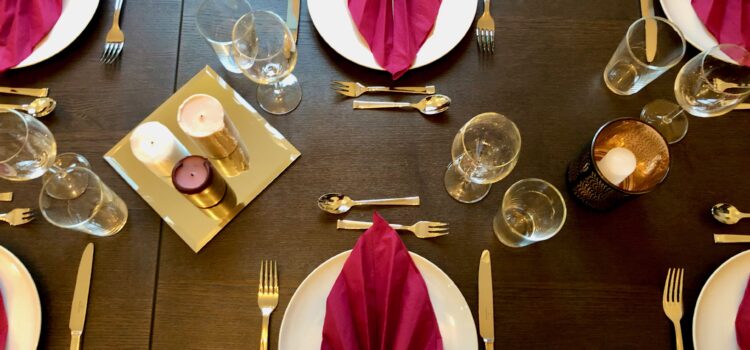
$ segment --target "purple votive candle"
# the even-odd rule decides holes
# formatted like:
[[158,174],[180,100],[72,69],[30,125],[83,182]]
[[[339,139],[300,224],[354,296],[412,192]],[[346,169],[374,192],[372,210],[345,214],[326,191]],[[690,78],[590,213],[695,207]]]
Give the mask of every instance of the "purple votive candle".
[[175,188],[192,202],[196,206],[203,209],[212,207],[221,202],[226,192],[226,182],[217,171],[215,171],[208,159],[200,156],[193,155],[184,158],[177,163],[172,172],[172,181]]

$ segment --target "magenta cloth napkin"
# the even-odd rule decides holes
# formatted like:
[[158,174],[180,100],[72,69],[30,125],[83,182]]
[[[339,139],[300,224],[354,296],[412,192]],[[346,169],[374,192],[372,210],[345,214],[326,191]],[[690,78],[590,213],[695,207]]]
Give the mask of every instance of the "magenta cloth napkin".
[[735,321],[736,339],[741,350],[750,350],[750,281],[749,281],[744,293],[743,298],[738,309]]
[[746,0],[692,0],[692,5],[698,16],[712,35],[715,37],[720,44],[728,43],[741,45],[750,50],[750,1]]
[[35,46],[47,35],[59,18],[62,8],[62,0],[0,0],[0,73],[18,64],[31,54]]
[[6,349],[7,341],[8,326],[7,317],[4,307],[4,303],[3,298],[1,293],[0,296],[0,349],[4,350]]
[[392,74],[394,80],[399,78],[411,67],[419,50],[427,38],[433,27],[441,4],[441,0],[349,0],[348,4],[351,15],[361,34],[367,42],[378,64]]
[[375,213],[373,217],[374,224],[360,237],[347,260],[327,299],[325,318],[321,350],[443,350],[443,344],[435,315],[424,280],[400,238],[384,219]]

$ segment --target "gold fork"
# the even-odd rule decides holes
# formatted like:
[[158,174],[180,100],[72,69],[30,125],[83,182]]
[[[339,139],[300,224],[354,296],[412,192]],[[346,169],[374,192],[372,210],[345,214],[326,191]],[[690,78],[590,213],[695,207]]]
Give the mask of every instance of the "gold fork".
[[263,260],[261,265],[260,276],[260,281],[258,293],[258,304],[262,314],[262,327],[260,345],[260,350],[268,350],[268,327],[271,314],[277,306],[279,297],[278,280],[276,261]]
[[483,13],[477,22],[476,29],[476,35],[478,44],[481,51],[488,53],[494,53],[494,48],[495,44],[494,37],[495,26],[494,21],[490,13],[490,0],[484,0],[484,11]]
[[670,268],[665,282],[663,297],[663,308],[666,315],[673,323],[675,330],[676,346],[677,350],[683,350],[683,341],[680,321],[683,315],[683,309],[682,296],[684,269],[680,268]]
[[366,86],[357,82],[332,81],[332,87],[337,93],[351,97],[357,97],[369,92],[391,92],[396,93],[419,94],[424,94],[428,95],[435,94],[436,90],[435,86],[415,87],[399,87],[371,86]]
[[120,28],[119,23],[120,14],[122,6],[124,0],[115,0],[115,9],[112,26],[106,37],[104,49],[100,58],[100,61],[106,64],[111,64],[119,57],[123,49],[125,39],[124,34]]
[[[389,224],[395,230],[406,230],[412,232],[419,238],[433,238],[449,234],[448,223],[424,221],[420,221],[410,226],[395,224]],[[346,220],[339,220],[337,222],[337,229],[345,229],[356,230],[367,229],[371,227],[373,223],[371,222]]]
[[28,223],[34,219],[34,211],[30,208],[18,208],[4,214],[0,214],[0,221],[4,221],[12,226],[16,226]]

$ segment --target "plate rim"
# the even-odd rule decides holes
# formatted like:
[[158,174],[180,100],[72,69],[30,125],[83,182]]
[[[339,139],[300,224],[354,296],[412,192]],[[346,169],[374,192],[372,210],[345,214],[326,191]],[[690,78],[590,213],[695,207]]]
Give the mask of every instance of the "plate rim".
[[[42,314],[42,307],[37,286],[31,274],[21,260],[8,249],[2,245],[0,245],[0,255],[5,254],[8,256],[19,269],[23,276],[30,281],[34,292],[32,298],[36,303],[37,308],[36,312],[39,323],[36,325],[37,329],[35,336],[34,347],[35,348],[39,346],[39,341],[41,336]],[[3,303],[5,303],[6,298],[3,298]]]
[[[443,1],[458,1],[470,6],[473,4],[473,15],[470,20],[466,22],[466,28],[460,31],[463,33],[458,41],[443,53],[418,64],[416,56],[414,63],[410,66],[408,70],[412,70],[418,68],[431,64],[445,56],[459,45],[471,28],[471,26],[474,21],[478,7],[478,1],[448,0],[442,0],[441,3],[441,8],[443,4]],[[369,65],[359,61],[355,60],[349,55],[341,51],[335,46],[318,30],[313,13],[316,11],[310,9],[316,6],[310,6],[310,1],[324,1],[322,0],[306,0],[308,11],[310,15],[311,21],[315,30],[320,36],[329,48],[333,49],[338,54],[347,60],[360,66],[380,71],[385,71],[376,61],[374,65]],[[428,37],[425,42],[431,37],[434,31],[434,25]],[[359,36],[358,30],[355,29],[355,30]],[[420,52],[424,45],[424,44],[420,48]],[[419,52],[418,50],[417,55],[418,57]]]
[[[350,254],[353,249],[350,249],[334,255],[320,264],[310,272],[295,290],[292,296],[286,306],[279,330],[278,341],[277,347],[282,350],[282,334],[289,310],[294,301],[297,296],[297,292],[308,282],[310,277],[316,272],[332,261],[345,254]],[[422,259],[438,271],[444,275],[452,282],[454,287],[458,290],[466,306],[469,307],[465,297],[453,280],[440,268],[429,260],[414,252],[408,251],[411,257],[415,256]],[[472,313],[470,310],[468,313],[472,321],[472,325],[476,334],[476,323]]]
[[718,267],[714,271],[704,284],[698,297],[693,311],[692,333],[693,343],[693,347],[697,349],[697,340],[696,336],[697,316],[698,309],[702,302],[706,291],[707,286],[710,284],[718,273],[736,260],[738,260],[746,255],[750,254],[750,248],[734,255],[725,261]]
[[[90,16],[82,21],[80,21],[81,17],[76,17],[82,25],[80,30],[76,33],[65,37],[68,39],[57,41],[67,41],[67,43],[60,45],[58,49],[50,53],[47,57],[43,57],[27,62],[25,61],[39,48],[35,46],[31,53],[18,64],[10,69],[18,69],[28,67],[45,61],[55,56],[71,45],[83,32],[89,25],[97,11],[101,0],[89,0],[92,4],[93,9],[90,13]],[[65,0],[70,1],[69,5],[74,5],[82,3],[77,0]],[[50,32],[60,23],[59,18],[58,20],[50,30]],[[69,7],[64,10],[71,11],[79,9],[80,8],[73,8]],[[49,32],[41,39],[45,40],[49,34]],[[62,11],[60,17],[62,17],[63,13]]]
[[[663,11],[668,20],[674,24],[682,32],[683,36],[687,42],[697,49],[704,52],[711,47],[704,47],[703,45],[698,45],[696,41],[693,40],[692,36],[685,35],[686,31],[678,25],[676,21],[674,20],[675,16],[670,10],[671,7],[666,4],[674,2],[677,0],[659,0]],[[711,34],[705,26],[701,23],[704,30],[708,32],[708,33],[714,41],[714,45],[712,47],[719,44],[715,37]],[[692,11],[695,12],[691,7]]]

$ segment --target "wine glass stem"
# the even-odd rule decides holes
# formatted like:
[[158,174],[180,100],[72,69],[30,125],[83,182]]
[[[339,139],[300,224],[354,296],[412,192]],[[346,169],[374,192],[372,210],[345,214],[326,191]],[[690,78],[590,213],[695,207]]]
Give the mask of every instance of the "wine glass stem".
[[672,123],[673,119],[683,112],[685,110],[681,108],[677,108],[679,109],[676,109],[672,112],[666,115],[662,116],[661,115],[661,119],[664,124],[668,124]]

